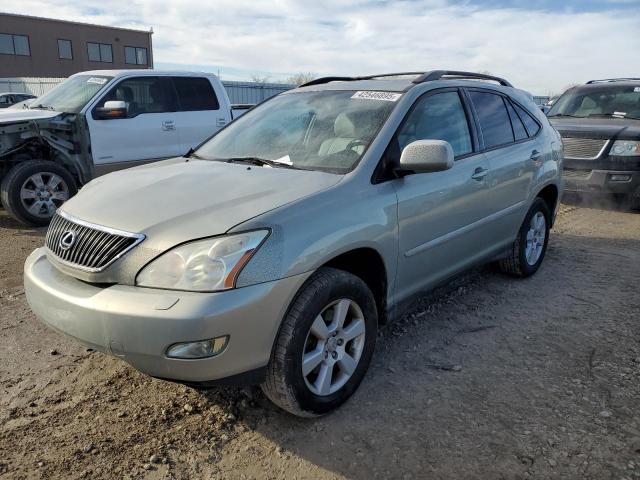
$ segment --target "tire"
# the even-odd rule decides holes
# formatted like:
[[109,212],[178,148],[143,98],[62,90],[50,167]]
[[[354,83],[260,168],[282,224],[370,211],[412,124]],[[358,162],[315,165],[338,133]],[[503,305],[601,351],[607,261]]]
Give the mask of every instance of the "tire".
[[630,209],[636,211],[640,211],[640,191],[637,191],[629,196],[629,205]]
[[[548,244],[551,219],[551,214],[545,201],[540,198],[536,198],[528,212],[520,228],[517,236],[510,249],[508,257],[501,259],[498,263],[499,267],[503,272],[517,277],[524,278],[531,276],[538,270],[544,258]],[[537,242],[539,248],[531,257],[527,258],[527,253],[532,252],[531,248],[527,251],[528,241],[528,236],[533,229],[532,220],[535,218],[539,219],[540,214],[544,220],[544,228],[538,229],[544,232],[544,238],[540,243],[540,234],[534,234],[534,238]]]
[[[0,185],[0,200],[9,215],[24,225],[33,226],[47,226],[56,210],[67,200],[77,193],[76,183],[69,171],[62,166],[51,161],[37,160],[28,160],[14,166],[3,179]],[[40,187],[33,181],[39,177],[42,183]],[[34,197],[23,198],[27,195]]]
[[[331,268],[321,268],[306,281],[292,302],[282,324],[273,349],[265,381],[261,386],[264,393],[273,403],[296,416],[311,417],[328,413],[343,404],[357,389],[369,366],[375,347],[378,318],[374,296],[365,283],[358,277],[344,271]],[[346,313],[345,328],[337,331],[336,336],[329,335],[326,341],[316,336],[321,320],[330,332],[335,322],[334,314],[341,311]],[[302,367],[309,368],[316,362],[303,362],[304,353],[308,357],[322,360],[304,376]],[[347,339],[362,329],[364,333],[354,339]],[[325,372],[333,372],[327,385]],[[353,360],[359,357],[355,364],[347,359],[347,355]]]

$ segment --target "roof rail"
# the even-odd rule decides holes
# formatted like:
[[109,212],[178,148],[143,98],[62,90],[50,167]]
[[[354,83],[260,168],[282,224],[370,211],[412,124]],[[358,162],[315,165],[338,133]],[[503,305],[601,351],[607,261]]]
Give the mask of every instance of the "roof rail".
[[304,87],[332,82],[333,81],[348,81],[369,80],[379,78],[414,75],[418,77],[411,82],[416,84],[443,79],[445,77],[452,79],[475,79],[495,81],[504,86],[512,87],[513,85],[506,80],[502,78],[484,74],[460,71],[438,70],[424,72],[402,72],[390,73],[362,76],[345,77],[339,76],[331,76],[314,79],[299,86]]
[[495,81],[496,82],[503,86],[514,87],[511,83],[502,78],[485,74],[461,71],[437,70],[426,72],[412,81],[416,84],[444,79],[443,77],[447,77],[450,79],[474,79]]
[[390,73],[371,75],[363,76],[345,77],[335,76],[323,77],[317,78],[305,83],[300,85],[299,87],[303,87],[327,83],[334,81],[348,81],[367,80],[379,78],[399,76],[416,75],[422,75],[424,72],[398,72],[396,73]]
[[620,78],[602,79],[591,80],[587,82],[585,83],[587,84],[602,83],[612,82],[625,81],[640,81],[640,78],[628,77],[624,77]]

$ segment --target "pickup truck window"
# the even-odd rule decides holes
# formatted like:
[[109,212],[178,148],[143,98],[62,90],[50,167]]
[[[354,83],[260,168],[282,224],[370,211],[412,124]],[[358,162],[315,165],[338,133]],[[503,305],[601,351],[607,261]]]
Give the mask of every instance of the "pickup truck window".
[[619,117],[640,119],[640,85],[604,85],[598,88],[590,85],[569,90],[558,99],[548,113],[548,117],[564,116],[585,118],[586,117]]
[[62,112],[71,113],[77,113],[114,77],[98,75],[79,75],[70,78],[60,84],[44,95],[39,98],[29,107],[33,109],[49,109]]
[[115,86],[103,97],[95,108],[103,107],[107,101],[124,101],[127,105],[127,118],[131,118],[141,114],[171,112],[176,110],[177,103],[175,93],[168,77],[155,77],[145,76],[141,77],[129,78],[122,81]]
[[206,78],[200,77],[171,77],[175,86],[178,97],[179,107],[179,111],[193,111],[216,110],[220,109],[219,103],[210,81]]
[[472,152],[472,143],[466,115],[461,101],[458,92],[452,91],[427,96],[419,99],[397,134],[400,152],[410,143],[417,140],[444,140],[450,143],[454,151],[456,157],[467,154]]
[[343,173],[350,171],[357,163],[395,106],[399,95],[390,101],[353,91],[302,91],[278,96],[262,104],[240,117],[203,145],[196,152],[196,157],[224,161],[228,159],[257,158],[288,164],[298,168]]

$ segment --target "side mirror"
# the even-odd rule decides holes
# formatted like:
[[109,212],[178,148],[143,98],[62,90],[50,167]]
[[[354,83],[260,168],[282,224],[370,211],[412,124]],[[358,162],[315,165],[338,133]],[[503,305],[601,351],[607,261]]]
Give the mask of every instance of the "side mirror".
[[417,140],[406,146],[402,152],[400,159],[400,170],[407,171],[412,171],[416,173],[423,173],[443,171],[452,168],[454,164],[454,153],[452,147],[448,142],[440,140]]
[[95,109],[94,114],[94,118],[103,120],[112,119],[119,119],[126,118],[128,113],[127,103],[124,101],[106,101],[103,107],[99,107]]

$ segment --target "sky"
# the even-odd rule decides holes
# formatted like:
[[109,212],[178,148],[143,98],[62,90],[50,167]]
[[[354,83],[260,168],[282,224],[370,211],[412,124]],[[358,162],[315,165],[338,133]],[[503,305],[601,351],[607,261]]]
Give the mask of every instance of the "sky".
[[225,80],[247,80],[256,75],[278,82],[297,72],[310,72],[316,75],[359,75],[388,72],[442,69],[481,71],[504,77],[516,86],[539,95],[561,92],[566,86],[596,78],[631,76],[640,77],[640,0],[368,0],[272,0],[65,0],[61,2],[46,0],[3,0],[1,11],[147,30],[152,27],[155,67],[219,72]]

